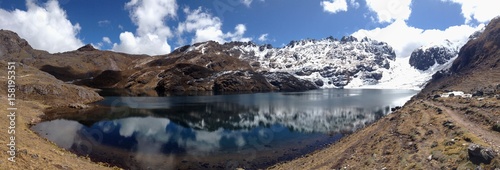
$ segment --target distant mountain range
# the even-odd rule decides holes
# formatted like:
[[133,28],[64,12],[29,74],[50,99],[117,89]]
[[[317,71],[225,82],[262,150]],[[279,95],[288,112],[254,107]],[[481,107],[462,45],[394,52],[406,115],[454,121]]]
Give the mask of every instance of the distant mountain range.
[[[157,56],[135,55],[98,50],[89,45],[70,52],[51,54],[47,52],[34,49],[23,39],[13,32],[5,30],[0,30],[0,58],[6,61],[14,61],[31,66],[48,73],[60,80],[79,85],[84,85],[97,88],[122,88],[137,91],[154,89],[161,94],[173,92],[204,91],[224,92],[239,91],[296,91],[320,88],[397,88],[418,89],[423,87],[433,74],[443,69],[448,68],[453,60],[457,56],[459,48],[467,42],[453,42],[447,41],[440,44],[418,48],[408,57],[397,57],[393,49],[386,43],[366,38],[359,40],[352,36],[345,36],[339,40],[332,37],[319,40],[309,39],[293,41],[281,48],[275,48],[270,45],[257,45],[251,42],[233,42],[222,44],[212,41],[189,45],[176,49],[171,54]],[[481,33],[476,33],[477,38]]]

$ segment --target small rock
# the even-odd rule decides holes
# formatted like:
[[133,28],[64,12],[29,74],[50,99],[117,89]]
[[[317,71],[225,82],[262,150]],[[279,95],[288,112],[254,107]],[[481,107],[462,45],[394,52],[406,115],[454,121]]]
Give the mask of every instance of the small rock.
[[432,159],[440,162],[444,162],[446,159],[444,155],[441,151],[433,151],[432,154]]
[[432,154],[428,156],[427,158],[430,162],[432,159],[433,155]]
[[28,153],[26,149],[23,149],[18,151],[20,154],[28,155],[26,154]]
[[437,147],[438,146],[438,142],[434,141],[431,145],[431,148]]
[[397,106],[393,108],[391,108],[391,112],[392,110],[393,112],[402,108],[401,106]]
[[69,107],[71,108],[80,109],[84,109],[90,107],[90,106],[84,104],[76,103],[72,103],[74,104],[70,104]]
[[446,146],[451,146],[455,144],[456,143],[452,140],[448,141],[443,144]]
[[453,129],[455,126],[452,121],[446,120],[448,121],[445,121],[442,125],[449,128],[449,129]]

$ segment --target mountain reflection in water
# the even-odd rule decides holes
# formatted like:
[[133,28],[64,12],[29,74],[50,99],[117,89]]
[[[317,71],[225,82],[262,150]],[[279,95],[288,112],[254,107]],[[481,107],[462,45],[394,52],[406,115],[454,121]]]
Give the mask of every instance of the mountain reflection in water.
[[55,111],[46,115],[45,121],[32,127],[36,132],[62,147],[82,155],[88,155],[95,160],[107,162],[128,169],[163,168],[198,168],[221,169],[235,167],[260,168],[310,152],[336,140],[343,136],[369,124],[389,113],[391,107],[401,105],[417,91],[403,90],[346,90],[330,89],[295,93],[270,93],[203,96],[147,97],[108,97],[92,109],[65,111]]

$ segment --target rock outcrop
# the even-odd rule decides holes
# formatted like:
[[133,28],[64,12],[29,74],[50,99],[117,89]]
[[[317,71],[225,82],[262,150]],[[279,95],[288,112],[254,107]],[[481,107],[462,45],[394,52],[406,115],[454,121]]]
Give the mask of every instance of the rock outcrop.
[[449,47],[441,46],[433,46],[431,47],[419,48],[413,51],[410,57],[409,61],[411,66],[415,67],[417,69],[424,71],[437,64],[441,65],[447,63],[447,62],[458,54],[457,50]]
[[488,164],[492,162],[491,161],[496,155],[496,153],[490,148],[486,148],[481,146],[477,144],[470,144],[468,147],[469,160],[476,164],[484,163]]
[[305,80],[298,79],[298,78],[288,73],[284,72],[264,72],[263,74],[267,81],[275,87],[281,91],[291,91],[306,90],[310,90],[318,88],[317,87],[317,86],[321,86],[323,85],[319,82],[322,80],[317,80],[319,81],[314,84],[312,82]]

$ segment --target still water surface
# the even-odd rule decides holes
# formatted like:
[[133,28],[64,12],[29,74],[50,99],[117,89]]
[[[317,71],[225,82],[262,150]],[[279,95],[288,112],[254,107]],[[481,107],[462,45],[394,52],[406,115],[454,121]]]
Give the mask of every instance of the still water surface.
[[294,92],[193,96],[147,97],[109,96],[89,109],[79,110],[57,110],[49,112],[42,122],[32,127],[35,132],[62,147],[80,155],[87,155],[95,161],[100,161],[128,169],[232,169],[239,167],[250,169],[263,168],[281,161],[292,159],[326,146],[344,136],[377,120],[390,112],[391,107],[400,106],[418,91],[410,90],[340,89],[324,89],[304,92]]

